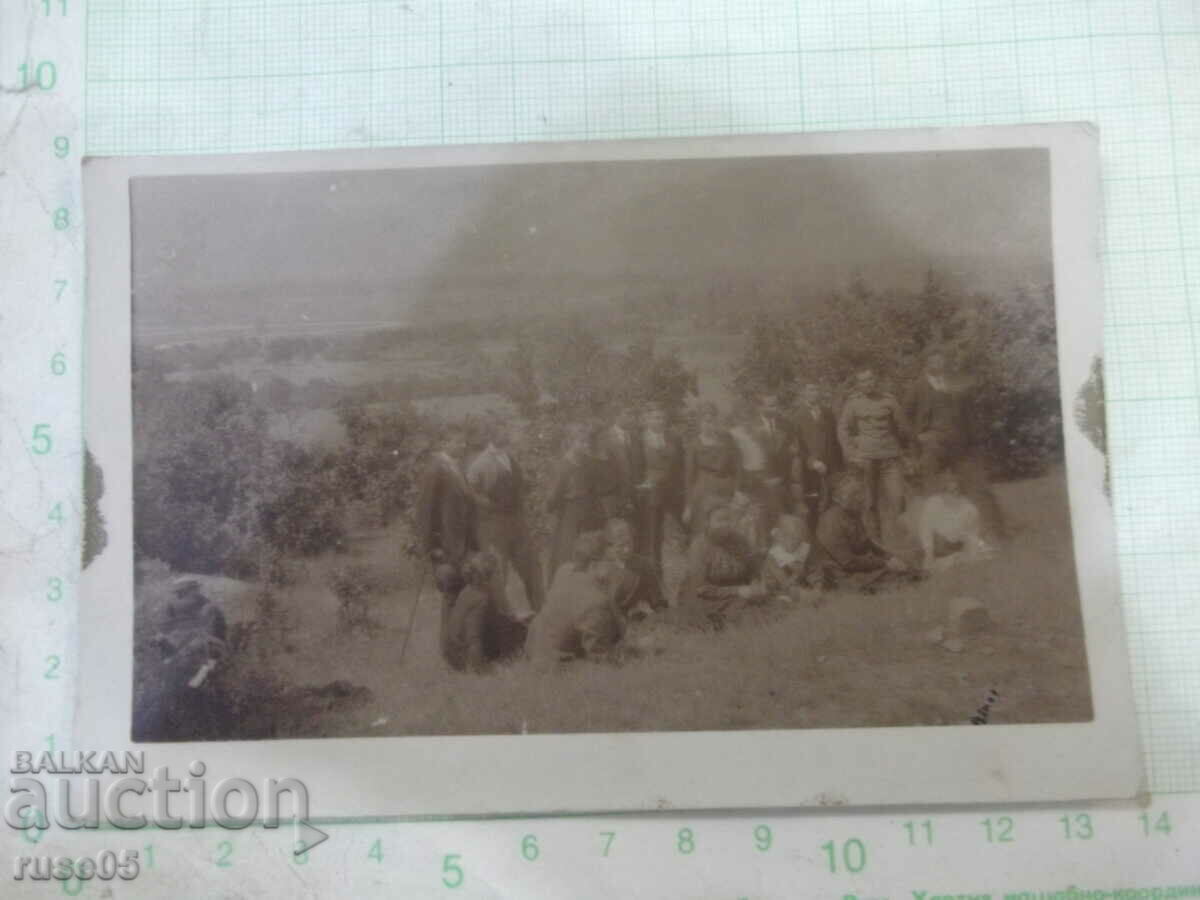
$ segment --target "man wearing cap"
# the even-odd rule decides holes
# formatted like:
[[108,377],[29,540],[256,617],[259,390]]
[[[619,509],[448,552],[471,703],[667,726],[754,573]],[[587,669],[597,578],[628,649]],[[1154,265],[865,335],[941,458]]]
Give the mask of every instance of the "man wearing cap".
[[865,368],[855,375],[855,391],[846,402],[838,422],[838,438],[848,465],[858,472],[864,487],[864,521],[873,540],[883,540],[890,534],[904,506],[904,492],[903,449],[908,440],[909,428],[905,414],[895,398],[881,390],[876,372]]
[[946,354],[936,349],[928,353],[924,371],[911,387],[907,397],[906,408],[920,452],[919,464],[921,477],[928,485],[947,472],[952,473],[963,490],[979,508],[991,530],[998,536],[1005,532],[1004,516],[989,482],[985,467],[974,448],[975,437],[970,408],[971,380],[954,374],[947,365]]
[[139,708],[135,710],[134,733],[140,739],[170,740],[213,739],[227,736],[232,729],[231,705],[216,670],[227,653],[227,626],[224,614],[203,592],[199,579],[186,574],[171,582],[171,595],[165,605],[161,629],[153,640],[162,655],[160,664],[146,663],[156,668],[151,677],[143,679],[150,687]]

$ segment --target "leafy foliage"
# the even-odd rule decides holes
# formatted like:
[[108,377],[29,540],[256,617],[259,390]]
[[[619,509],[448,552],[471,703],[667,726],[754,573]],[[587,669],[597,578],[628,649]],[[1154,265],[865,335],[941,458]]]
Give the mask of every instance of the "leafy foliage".
[[940,349],[954,368],[970,380],[974,432],[994,474],[1005,478],[1035,474],[1063,455],[1052,288],[1014,291],[1011,295],[955,295],[931,272],[921,291],[875,291],[860,279],[813,312],[813,303],[803,304],[804,313],[760,312],[748,328],[745,347],[731,370],[731,387],[736,395],[747,399],[772,390],[789,402],[802,382],[812,380],[824,385],[832,393],[835,407],[845,401],[854,372],[867,366],[878,371],[886,388],[902,400],[908,385],[920,374],[925,353]]
[[397,515],[410,513],[414,504],[418,477],[424,456],[441,440],[437,424],[419,415],[410,405],[397,412],[386,412],[355,405],[343,405],[338,408],[338,416],[347,434],[346,441],[337,452],[333,470],[335,487],[344,500],[357,502],[367,511],[369,520],[375,525],[383,525],[393,520]]
[[350,440],[343,452],[313,451],[269,436],[266,410],[246,383],[226,374],[183,381],[168,381],[156,373],[135,375],[136,480],[135,541],[141,555],[162,560],[181,570],[245,576],[258,573],[279,555],[309,555],[340,546],[345,535],[347,503],[353,500],[369,500],[377,518],[385,520],[406,506],[411,452],[397,450],[419,430],[401,416],[377,418],[348,410],[343,416]]

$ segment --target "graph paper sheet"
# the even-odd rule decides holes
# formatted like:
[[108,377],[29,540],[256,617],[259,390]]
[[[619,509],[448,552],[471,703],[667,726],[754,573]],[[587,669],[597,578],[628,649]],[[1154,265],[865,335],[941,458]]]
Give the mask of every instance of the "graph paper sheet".
[[[1102,138],[1106,231],[1104,253],[1108,411],[1123,587],[1139,715],[1151,787],[1156,792],[1200,790],[1200,606],[1194,586],[1200,581],[1200,383],[1193,309],[1200,283],[1200,8],[1194,0],[1075,2],[861,2],[830,0],[500,2],[201,0],[38,0],[28,30],[0,35],[9,54],[27,60],[26,81],[51,78],[33,63],[58,40],[50,30],[52,15],[81,16],[86,50],[80,102],[88,155],[270,150],[1088,120],[1098,124]],[[15,331],[5,360],[6,464],[27,440],[25,399],[39,392]],[[18,460],[9,474],[5,508],[12,518],[55,494],[45,478],[27,489]],[[52,312],[63,351],[77,359],[82,303],[64,303]],[[55,554],[71,559],[76,531],[68,526],[50,541]],[[64,436],[63,477],[79,462],[78,439]],[[7,698],[20,722],[33,715],[19,697]],[[78,419],[78,397],[66,396],[62,417]],[[32,555],[37,535],[5,543]],[[23,334],[35,336],[49,326],[34,315]],[[25,12],[6,7],[0,25],[22,20]],[[51,598],[72,587],[50,577]],[[56,77],[79,76],[64,65]]]
[[[0,630],[0,671],[14,689],[0,692],[0,745],[53,750],[70,731],[76,652],[75,596],[82,525],[80,407],[84,302],[80,156],[245,151],[1079,121],[1100,127],[1104,193],[1107,414],[1124,604],[1149,788],[1157,795],[1200,790],[1200,474],[1200,367],[1194,309],[1200,284],[1200,3],[1195,0],[672,0],[6,0],[0,4],[0,593],[18,630]],[[442,896],[461,885],[470,896],[855,896],[1114,888],[1195,882],[1196,794],[1155,798],[1148,808],[909,811],[911,820],[833,810],[815,817],[675,816],[462,822],[339,823],[309,866],[290,832],[157,831],[137,837],[147,875],[120,895],[161,896],[228,888],[245,894]],[[130,842],[87,831],[53,831],[37,851],[70,852]],[[37,832],[4,830],[12,856],[36,852]],[[98,896],[106,887],[63,881],[63,893]],[[28,881],[20,896],[42,896],[54,887]]]
[[1195,319],[1200,293],[1200,6],[1192,0],[1070,2],[841,0],[583,0],[579,2],[384,0],[292,2],[269,0],[92,0],[87,4],[85,96],[87,153],[96,155],[235,151],[957,125],[1074,120],[1095,121],[1101,132],[1106,223],[1104,254],[1108,413],[1122,575],[1137,700],[1151,786],[1156,792],[1200,790],[1200,602],[1200,387]]

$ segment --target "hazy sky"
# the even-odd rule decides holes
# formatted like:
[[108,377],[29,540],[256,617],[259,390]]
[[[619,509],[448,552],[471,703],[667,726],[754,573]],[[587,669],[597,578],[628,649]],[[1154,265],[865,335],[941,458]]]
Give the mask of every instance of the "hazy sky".
[[800,287],[828,289],[861,271],[874,282],[909,281],[932,264],[973,286],[992,288],[1050,274],[1049,159],[1040,149],[845,156],[566,164],[302,174],[145,178],[133,182],[135,316],[159,322],[180,318],[203,324],[292,320],[302,310],[323,319],[401,319],[413,303],[434,296],[478,295],[480,304],[500,295],[575,285],[582,294],[635,278],[691,284],[708,275],[792,278]]

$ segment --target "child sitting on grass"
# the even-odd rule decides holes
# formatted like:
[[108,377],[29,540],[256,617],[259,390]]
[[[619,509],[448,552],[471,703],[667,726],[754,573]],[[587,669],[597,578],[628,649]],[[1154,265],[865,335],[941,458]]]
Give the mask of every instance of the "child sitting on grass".
[[771,531],[772,543],[763,565],[763,582],[768,594],[779,600],[789,602],[807,599],[815,605],[820,595],[815,590],[823,583],[818,568],[810,564],[812,553],[811,537],[803,520],[796,516],[784,514],[779,517],[776,527]]

